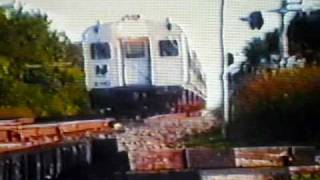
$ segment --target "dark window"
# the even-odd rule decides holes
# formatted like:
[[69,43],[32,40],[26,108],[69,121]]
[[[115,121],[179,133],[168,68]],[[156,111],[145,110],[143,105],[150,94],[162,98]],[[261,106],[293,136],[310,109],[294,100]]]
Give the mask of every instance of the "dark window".
[[178,48],[178,44],[176,40],[161,40],[160,42],[159,40],[160,52],[160,56],[178,56],[179,53]]
[[138,41],[134,41],[130,42],[125,42],[124,45],[125,54],[126,58],[141,58],[145,57],[145,46],[144,42]]
[[111,56],[110,51],[110,47],[108,43],[94,43],[92,44],[91,45],[91,58],[94,59],[109,59]]

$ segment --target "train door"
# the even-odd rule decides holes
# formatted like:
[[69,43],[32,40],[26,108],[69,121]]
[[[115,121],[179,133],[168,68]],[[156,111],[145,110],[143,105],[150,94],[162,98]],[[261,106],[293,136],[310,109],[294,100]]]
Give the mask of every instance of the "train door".
[[123,63],[123,76],[125,84],[126,85],[149,85],[151,84],[150,61],[149,46],[149,42],[147,38],[139,38],[135,39],[122,39],[121,42],[122,55]]

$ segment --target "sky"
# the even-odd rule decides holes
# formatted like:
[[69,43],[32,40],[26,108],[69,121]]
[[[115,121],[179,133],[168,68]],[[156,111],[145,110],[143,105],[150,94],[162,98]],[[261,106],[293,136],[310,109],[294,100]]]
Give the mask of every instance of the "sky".
[[[81,41],[81,35],[86,28],[95,24],[98,19],[101,23],[117,21],[123,16],[127,14],[140,14],[141,18],[159,21],[165,21],[165,17],[170,17],[171,21],[180,25],[185,32],[189,40],[191,48],[195,50],[200,61],[207,79],[207,97],[207,107],[211,109],[216,107],[220,104],[221,94],[221,90],[219,77],[221,70],[221,64],[220,41],[219,37],[220,29],[220,0],[89,0],[59,0],[55,1],[49,0],[21,0],[22,5],[27,9],[39,9],[49,17],[52,21],[52,27],[60,31],[64,31],[69,38],[73,41]],[[266,32],[270,31],[279,26],[279,15],[267,12],[269,10],[279,8],[280,4],[280,0],[225,0],[224,29],[224,37],[225,52],[240,53],[248,41],[253,37],[260,37]],[[246,22],[240,21],[239,18],[248,15],[251,11],[261,10],[265,19],[265,24],[261,30],[251,30]]]

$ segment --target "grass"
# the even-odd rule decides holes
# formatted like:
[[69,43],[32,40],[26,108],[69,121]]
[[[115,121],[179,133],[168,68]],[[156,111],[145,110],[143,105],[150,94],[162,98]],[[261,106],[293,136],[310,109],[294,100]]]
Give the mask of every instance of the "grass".
[[290,178],[293,180],[320,180],[320,176],[318,175],[313,175],[315,176],[309,175],[298,175],[300,176],[296,175],[294,175]]
[[185,143],[187,147],[204,147],[216,149],[226,149],[232,147],[232,143],[226,140],[223,136],[222,132],[219,130],[211,130],[211,131],[191,136],[185,139]]

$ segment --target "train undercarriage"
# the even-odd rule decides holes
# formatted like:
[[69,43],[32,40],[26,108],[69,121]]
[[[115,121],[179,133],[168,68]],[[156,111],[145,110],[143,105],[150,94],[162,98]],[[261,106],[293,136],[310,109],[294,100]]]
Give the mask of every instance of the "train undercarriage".
[[90,96],[92,108],[98,110],[105,115],[115,117],[124,116],[141,118],[145,117],[159,114],[180,113],[186,113],[189,115],[194,112],[199,111],[204,108],[205,104],[204,99],[195,93],[180,86],[152,86],[144,87],[146,86],[134,87],[127,86],[123,87],[108,89],[94,89],[90,91]]

